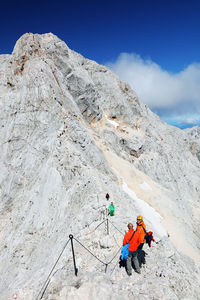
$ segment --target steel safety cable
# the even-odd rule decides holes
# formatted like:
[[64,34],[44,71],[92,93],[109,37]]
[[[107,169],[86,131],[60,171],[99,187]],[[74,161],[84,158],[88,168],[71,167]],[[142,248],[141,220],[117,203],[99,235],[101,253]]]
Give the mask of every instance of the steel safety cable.
[[110,274],[111,277],[116,267],[119,262],[117,261],[113,269]]
[[109,265],[114,259],[122,248],[123,247],[120,247],[114,256],[111,260],[111,261],[107,263]]
[[94,230],[88,233],[89,234],[93,233],[96,229],[104,223],[107,219],[104,220],[99,224],[97,226]]
[[116,231],[117,229],[119,233],[120,232],[123,236],[125,234],[121,232],[108,218],[109,224],[110,222],[112,226],[115,227]]
[[72,238],[77,242],[86,250],[94,257],[99,261],[105,265],[107,265],[107,263],[106,263],[101,260],[95,255],[87,248],[78,240],[74,237]]
[[[51,270],[46,280],[37,296],[36,300],[41,299],[42,299],[47,287],[48,287],[48,285],[50,281],[49,279],[51,275],[59,260],[68,244],[70,240],[69,238],[68,240],[63,248],[63,249],[60,254],[54,265]],[[42,292],[42,294],[40,298],[39,297]]]

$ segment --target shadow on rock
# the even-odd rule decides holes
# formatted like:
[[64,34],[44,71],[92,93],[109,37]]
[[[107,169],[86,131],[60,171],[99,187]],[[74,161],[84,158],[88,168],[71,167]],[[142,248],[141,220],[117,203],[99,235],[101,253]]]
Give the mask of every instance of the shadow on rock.
[[138,258],[140,268],[142,265],[143,264],[147,263],[146,262],[145,256],[147,255],[145,251],[143,250],[139,250],[138,253]]
[[126,259],[124,259],[122,260],[120,255],[119,262],[119,268],[123,268],[122,267],[126,269],[127,272],[127,263]]

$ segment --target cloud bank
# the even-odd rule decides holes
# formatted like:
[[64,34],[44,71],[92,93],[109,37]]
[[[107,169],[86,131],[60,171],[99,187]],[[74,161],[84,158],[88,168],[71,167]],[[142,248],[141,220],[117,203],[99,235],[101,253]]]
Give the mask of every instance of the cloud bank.
[[110,68],[123,80],[129,83],[131,87],[135,90],[141,101],[145,103],[164,120],[172,123],[193,125],[200,124],[200,63],[195,63],[191,64],[184,70],[178,73],[171,73],[163,69],[156,63],[149,59],[142,59],[139,55],[135,54],[122,53],[114,63],[107,63],[106,65]]

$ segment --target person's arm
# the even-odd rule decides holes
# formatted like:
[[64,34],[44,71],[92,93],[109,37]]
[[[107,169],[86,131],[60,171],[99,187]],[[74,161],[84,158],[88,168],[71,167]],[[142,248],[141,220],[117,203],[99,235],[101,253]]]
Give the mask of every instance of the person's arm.
[[126,233],[123,240],[123,246],[124,246],[129,242],[127,237],[127,233]]
[[136,242],[138,245],[138,247],[141,243],[141,239],[140,234],[137,230],[135,234],[136,236]]

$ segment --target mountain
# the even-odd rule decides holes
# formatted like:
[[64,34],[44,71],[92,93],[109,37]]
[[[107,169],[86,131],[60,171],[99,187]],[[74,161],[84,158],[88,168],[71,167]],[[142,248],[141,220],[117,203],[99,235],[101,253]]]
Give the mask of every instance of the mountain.
[[194,127],[185,129],[185,133],[186,132],[190,135],[195,139],[196,139],[197,142],[199,142],[200,136],[200,127],[196,126]]
[[[0,127],[1,144],[0,149],[0,181],[1,241],[0,260],[1,280],[0,285],[1,299],[10,299],[15,292],[19,299],[36,299],[64,246],[66,246],[51,277],[43,298],[48,300],[59,299],[128,299],[136,297],[140,299],[200,299],[200,198],[199,189],[200,167],[200,145],[187,132],[166,124],[144,104],[140,102],[135,92],[107,68],[83,57],[79,54],[69,49],[65,43],[51,33],[41,35],[28,33],[18,40],[11,55],[0,55],[0,104],[1,108]],[[137,215],[142,215],[148,230],[154,231],[155,242],[150,249],[145,245],[146,265],[142,267],[142,275],[135,274],[129,279],[124,268],[118,268],[119,252],[128,221],[135,223]],[[109,235],[107,231],[104,211],[110,202],[104,197],[108,192],[116,208],[115,217],[109,217]],[[69,240],[70,233],[81,243],[74,241],[76,260],[79,271],[78,276],[74,276],[72,255]],[[109,264],[105,274],[105,266],[88,252],[84,247],[88,249],[103,262],[113,261]]]

